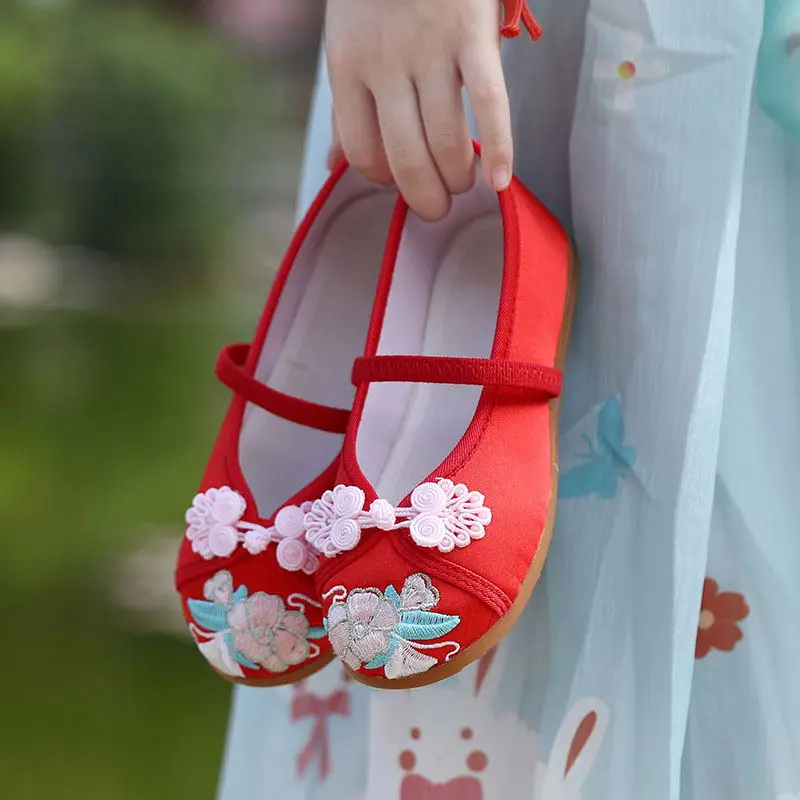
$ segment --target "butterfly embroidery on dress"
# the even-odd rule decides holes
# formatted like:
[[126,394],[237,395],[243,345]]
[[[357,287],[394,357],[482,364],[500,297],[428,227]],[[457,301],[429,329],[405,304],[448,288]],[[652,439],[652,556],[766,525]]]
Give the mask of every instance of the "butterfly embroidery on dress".
[[581,437],[589,450],[576,456],[584,462],[568,470],[560,477],[559,497],[567,499],[589,496],[595,494],[606,500],[612,499],[616,493],[620,478],[626,477],[636,460],[636,449],[625,445],[625,430],[622,407],[618,397],[610,397],[602,404],[598,415],[595,442],[586,434]]

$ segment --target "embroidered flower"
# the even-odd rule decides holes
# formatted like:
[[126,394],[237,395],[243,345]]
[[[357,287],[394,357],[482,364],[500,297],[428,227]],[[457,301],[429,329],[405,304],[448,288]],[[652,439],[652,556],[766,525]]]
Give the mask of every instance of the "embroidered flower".
[[227,616],[228,625],[232,633],[232,642],[236,651],[252,662],[274,673],[284,672],[289,666],[299,664],[309,656],[309,645],[306,638],[310,625],[303,614],[297,611],[286,611],[282,598],[262,592],[257,592],[248,598],[237,603],[232,607]]
[[396,513],[393,505],[384,499],[377,499],[371,503],[369,513],[372,524],[377,528],[386,531],[392,530],[396,523]]
[[207,559],[213,556],[228,557],[235,549],[239,540],[237,526],[246,508],[245,500],[240,494],[227,486],[212,488],[203,493],[197,494],[185,516],[187,525],[186,536],[192,543],[192,550]]
[[720,592],[718,583],[710,578],[705,578],[696,643],[696,659],[704,658],[711,650],[732,651],[743,635],[738,623],[748,616],[750,610],[743,595],[733,592]]
[[[253,670],[263,669],[273,673],[279,673],[319,653],[319,647],[308,640],[325,637],[324,628],[310,628],[308,620],[303,611],[287,609],[281,597],[258,591],[249,597],[246,585],[234,590],[233,579],[230,571],[222,570],[206,581],[203,594],[206,600],[188,599],[187,604],[194,620],[190,628],[200,650],[217,670],[233,677],[244,677],[243,667]],[[303,609],[303,604],[319,605],[303,595],[294,594],[289,599],[290,604]]]
[[328,619],[329,638],[335,653],[347,666],[354,670],[358,669],[362,664],[388,652],[392,641],[391,635],[395,630],[400,621],[400,613],[393,602],[376,589],[355,589],[348,597],[345,603],[335,603],[331,608]]
[[400,605],[404,611],[427,611],[438,605],[440,598],[439,591],[432,584],[431,579],[426,575],[417,573],[408,577],[405,582],[400,597]]
[[407,578],[400,594],[391,585],[383,592],[376,588],[356,589],[347,594],[344,587],[336,587],[341,593],[331,606],[326,623],[331,644],[336,655],[351,669],[383,669],[387,679],[400,678],[426,671],[438,663],[437,659],[419,650],[451,647],[448,659],[460,649],[459,643],[450,641],[426,645],[419,642],[439,639],[454,629],[460,622],[460,617],[434,613],[430,611],[439,601],[439,593],[428,576],[418,573]]
[[204,585],[204,595],[205,599],[222,605],[228,605],[232,602],[233,592],[233,581],[231,573],[225,570],[218,572],[211,578],[206,581]]

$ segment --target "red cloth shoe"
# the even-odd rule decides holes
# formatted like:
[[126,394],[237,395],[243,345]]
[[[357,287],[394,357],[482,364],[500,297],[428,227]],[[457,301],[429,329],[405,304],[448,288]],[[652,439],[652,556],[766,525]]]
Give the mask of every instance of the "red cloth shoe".
[[479,179],[471,191],[455,199],[450,216],[435,225],[422,223],[400,202],[391,229],[364,356],[355,362],[353,377],[357,390],[336,487],[314,502],[305,518],[306,537],[323,555],[316,577],[332,648],[358,681],[381,688],[410,688],[442,680],[482,656],[504,636],[522,612],[541,571],[553,527],[556,497],[558,394],[573,305],[575,279],[571,246],[558,221],[516,180],[498,196]]
[[175,573],[186,619],[198,646],[213,667],[229,680],[254,685],[274,685],[296,681],[315,672],[333,659],[323,626],[322,606],[315,593],[313,574],[318,564],[317,554],[304,538],[303,517],[314,499],[333,486],[353,395],[349,374],[353,360],[363,348],[388,227],[398,195],[368,183],[342,163],[331,175],[297,231],[276,278],[251,345],[234,345],[223,350],[217,363],[217,376],[235,392],[198,493],[186,514],[187,527]]

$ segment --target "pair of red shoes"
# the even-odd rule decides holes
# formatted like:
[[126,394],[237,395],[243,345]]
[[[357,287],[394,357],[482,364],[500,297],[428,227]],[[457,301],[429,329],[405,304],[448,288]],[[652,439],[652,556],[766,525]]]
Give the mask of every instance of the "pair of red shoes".
[[217,671],[242,684],[275,685],[303,679],[338,657],[357,680],[376,687],[407,688],[439,681],[480,657],[503,637],[523,610],[541,570],[553,527],[557,481],[556,444],[560,374],[572,313],[575,276],[570,242],[558,222],[516,179],[499,195],[479,179],[468,193],[455,198],[448,218],[434,225],[421,222],[394,191],[368,184],[344,163],[334,170],[298,229],[276,279],[252,343],[224,348],[217,363],[217,376],[235,393],[197,496],[186,514],[187,527],[175,576],[185,615],[199,648]]

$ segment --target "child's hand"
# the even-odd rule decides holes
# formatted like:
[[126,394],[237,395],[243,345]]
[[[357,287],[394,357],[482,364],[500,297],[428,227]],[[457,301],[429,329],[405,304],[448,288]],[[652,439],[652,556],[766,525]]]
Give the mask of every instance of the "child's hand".
[[504,189],[510,181],[513,156],[509,104],[500,57],[498,0],[327,0],[326,45],[334,103],[335,142],[330,156],[334,159],[343,152],[353,167],[367,178],[382,183],[395,182],[414,211],[425,220],[438,220],[448,213],[451,195],[466,191],[472,185],[474,156],[461,95],[462,85],[466,87],[482,141],[483,165],[487,180],[497,189]]

